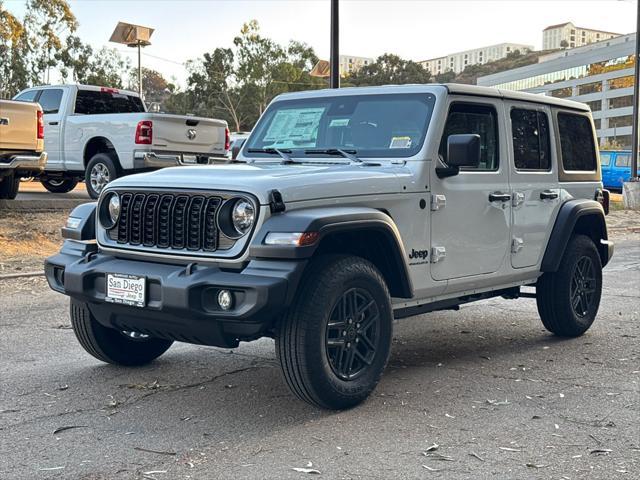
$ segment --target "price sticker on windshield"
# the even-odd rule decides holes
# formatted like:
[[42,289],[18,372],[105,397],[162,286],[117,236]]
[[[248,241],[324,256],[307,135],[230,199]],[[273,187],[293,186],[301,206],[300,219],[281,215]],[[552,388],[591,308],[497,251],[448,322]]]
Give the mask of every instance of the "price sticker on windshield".
[[411,137],[407,136],[396,136],[392,137],[391,142],[389,146],[390,149],[395,149],[404,148],[402,149],[410,148],[412,142]]

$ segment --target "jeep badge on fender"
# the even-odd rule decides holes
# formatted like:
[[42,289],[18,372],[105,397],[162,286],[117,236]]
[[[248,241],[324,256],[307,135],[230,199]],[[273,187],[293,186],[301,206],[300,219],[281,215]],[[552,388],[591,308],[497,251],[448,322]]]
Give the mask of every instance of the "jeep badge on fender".
[[131,366],[143,365],[162,355],[175,341],[229,348],[263,337],[273,337],[283,376],[295,397],[325,409],[343,409],[357,405],[371,394],[385,369],[390,353],[393,320],[493,297],[515,298],[534,295],[543,325],[557,336],[576,337],[587,331],[596,318],[602,290],[602,269],[614,254],[605,223],[609,195],[602,187],[592,116],[587,105],[558,98],[462,85],[426,84],[296,92],[277,96],[266,109],[233,163],[162,170],[119,178],[105,186],[97,202],[75,208],[63,230],[65,241],[60,253],[46,260],[46,278],[53,289],[70,297],[72,326],[86,352],[107,363]]

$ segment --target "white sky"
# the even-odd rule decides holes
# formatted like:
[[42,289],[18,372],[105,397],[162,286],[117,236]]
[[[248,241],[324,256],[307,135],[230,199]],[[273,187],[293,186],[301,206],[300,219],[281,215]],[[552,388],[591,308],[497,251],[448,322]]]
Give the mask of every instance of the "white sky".
[[[422,60],[476,47],[504,42],[531,44],[541,49],[543,27],[571,20],[579,26],[624,33],[635,32],[636,7],[634,0],[512,0],[494,1],[472,0],[340,0],[340,51],[344,54],[373,57],[389,52],[414,60]],[[134,66],[138,63],[133,51],[124,46],[108,43],[108,38],[119,20],[156,28],[151,45],[143,50],[143,65],[158,70],[168,78],[175,77],[183,87],[187,76],[181,64],[217,47],[230,47],[242,24],[252,19],[258,20],[263,34],[282,44],[294,39],[310,44],[321,58],[329,58],[330,4],[328,0],[70,0],[71,7],[80,24],[78,35],[96,48],[106,45],[117,48],[130,57]],[[5,6],[20,17],[24,11],[24,0],[5,0]]]

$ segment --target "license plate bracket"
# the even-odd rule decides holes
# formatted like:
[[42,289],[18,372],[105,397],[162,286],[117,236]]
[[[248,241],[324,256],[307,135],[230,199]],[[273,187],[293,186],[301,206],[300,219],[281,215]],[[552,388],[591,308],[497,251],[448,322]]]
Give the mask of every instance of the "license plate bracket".
[[110,303],[128,305],[138,307],[144,307],[146,304],[146,277],[127,274],[111,273],[107,273],[105,277],[106,287],[105,301]]

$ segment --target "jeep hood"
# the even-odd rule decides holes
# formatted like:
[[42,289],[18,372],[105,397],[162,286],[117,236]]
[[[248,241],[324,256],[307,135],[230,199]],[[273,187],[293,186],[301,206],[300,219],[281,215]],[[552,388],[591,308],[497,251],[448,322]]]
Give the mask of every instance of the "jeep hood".
[[108,187],[129,188],[144,188],[206,190],[226,190],[250,193],[256,196],[261,204],[268,204],[270,191],[276,189],[280,191],[285,202],[293,202],[306,200],[372,194],[395,193],[402,190],[400,176],[408,172],[400,165],[369,166],[357,164],[296,164],[284,165],[267,162],[248,164],[232,164],[201,166],[190,166],[166,168],[152,172],[123,177],[112,182]]

